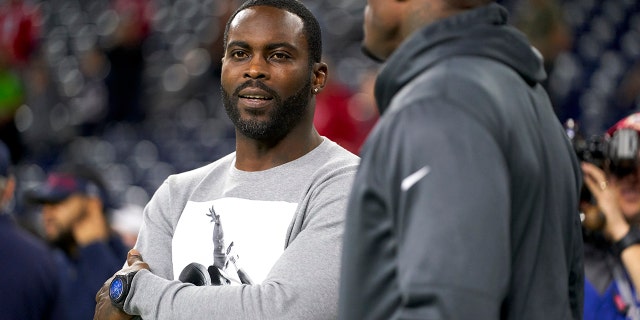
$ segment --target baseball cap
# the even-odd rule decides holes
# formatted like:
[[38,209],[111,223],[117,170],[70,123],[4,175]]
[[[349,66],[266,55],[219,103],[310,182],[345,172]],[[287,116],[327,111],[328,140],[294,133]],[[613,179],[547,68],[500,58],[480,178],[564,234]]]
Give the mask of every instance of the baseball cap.
[[640,113],[634,113],[622,119],[608,129],[606,134],[607,144],[607,154],[608,162],[605,163],[609,172],[616,176],[621,177],[634,173],[640,166],[640,151],[639,147],[640,135]]
[[621,129],[632,129],[636,131],[640,132],[640,111],[639,113],[635,113],[628,116],[620,120],[612,126],[607,130],[607,135],[612,136],[617,131]]
[[9,175],[9,171],[11,164],[11,156],[8,148],[4,142],[0,141],[0,177],[6,177]]
[[42,184],[26,192],[26,201],[41,204],[62,202],[69,197],[76,194],[90,196],[98,196],[101,200],[106,208],[110,205],[108,194],[104,184],[100,176],[92,169],[82,166],[75,166],[71,167],[66,167],[62,169],[56,170],[48,174],[46,181]]

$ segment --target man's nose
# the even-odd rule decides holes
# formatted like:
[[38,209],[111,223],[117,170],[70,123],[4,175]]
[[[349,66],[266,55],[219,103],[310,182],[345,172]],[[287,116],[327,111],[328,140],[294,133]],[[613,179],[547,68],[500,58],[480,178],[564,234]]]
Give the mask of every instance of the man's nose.
[[267,66],[267,62],[261,57],[256,55],[250,60],[248,65],[248,69],[245,73],[245,77],[253,79],[268,79],[269,75]]

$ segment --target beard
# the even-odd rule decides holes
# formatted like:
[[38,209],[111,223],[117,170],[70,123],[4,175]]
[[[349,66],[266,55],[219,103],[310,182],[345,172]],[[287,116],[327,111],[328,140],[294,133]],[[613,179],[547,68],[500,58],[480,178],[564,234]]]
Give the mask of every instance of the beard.
[[69,256],[74,258],[77,254],[78,248],[78,244],[73,232],[74,232],[74,225],[80,221],[86,218],[88,214],[86,201],[85,203],[84,201],[77,216],[70,222],[66,224],[58,224],[59,228],[59,232],[55,235],[51,235],[48,239],[51,246],[58,248],[65,252]]
[[[285,137],[301,120],[306,115],[311,97],[311,80],[308,80],[303,87],[290,97],[284,100],[273,90],[260,81],[250,80],[236,88],[231,96],[221,87],[224,106],[228,116],[238,131],[249,138],[260,141],[265,141],[276,143]],[[238,108],[239,92],[243,89],[252,86],[257,87],[269,93],[273,98],[275,106],[269,110],[267,120],[258,120],[253,118],[247,119],[243,119]]]
[[66,228],[61,230],[59,234],[54,237],[49,239],[50,243],[52,247],[60,249],[65,252],[68,256],[72,256],[74,254],[74,250],[77,245],[76,241],[70,228]]

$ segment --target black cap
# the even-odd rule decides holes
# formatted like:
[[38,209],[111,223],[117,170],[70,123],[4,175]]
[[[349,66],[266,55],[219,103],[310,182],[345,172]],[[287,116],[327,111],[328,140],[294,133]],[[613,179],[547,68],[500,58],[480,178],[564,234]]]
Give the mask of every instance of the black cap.
[[80,165],[68,165],[55,170],[48,174],[46,182],[27,192],[26,195],[26,200],[33,203],[45,204],[48,203],[58,203],[75,194],[90,196],[95,196],[100,198],[105,208],[111,208],[113,204],[111,203],[107,188],[100,175],[92,168]]

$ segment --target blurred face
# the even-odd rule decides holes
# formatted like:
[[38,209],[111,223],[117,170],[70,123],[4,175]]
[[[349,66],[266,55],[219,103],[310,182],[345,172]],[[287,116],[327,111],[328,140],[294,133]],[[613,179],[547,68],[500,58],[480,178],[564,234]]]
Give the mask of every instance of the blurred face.
[[364,37],[362,45],[365,52],[371,57],[377,60],[383,61],[387,59],[400,44],[402,40],[400,33],[401,12],[396,2],[388,0],[368,0],[364,13]]
[[242,11],[236,15],[229,28],[228,41],[222,67],[221,80],[223,99],[226,111],[239,133],[252,139],[261,140],[279,140],[299,124],[305,118],[312,122],[310,107],[314,77],[317,66],[310,67],[307,42],[303,32],[303,22],[299,17],[286,11],[271,7],[257,6]]
[[617,177],[611,174],[609,177],[610,184],[615,192],[622,211],[628,221],[637,221],[640,217],[640,170],[635,170],[634,172],[623,177]]
[[82,217],[86,215],[86,202],[84,197],[79,195],[72,195],[63,201],[58,203],[44,204],[42,210],[43,225],[46,239],[55,244],[61,241],[72,238],[72,228],[74,224],[82,219]]

